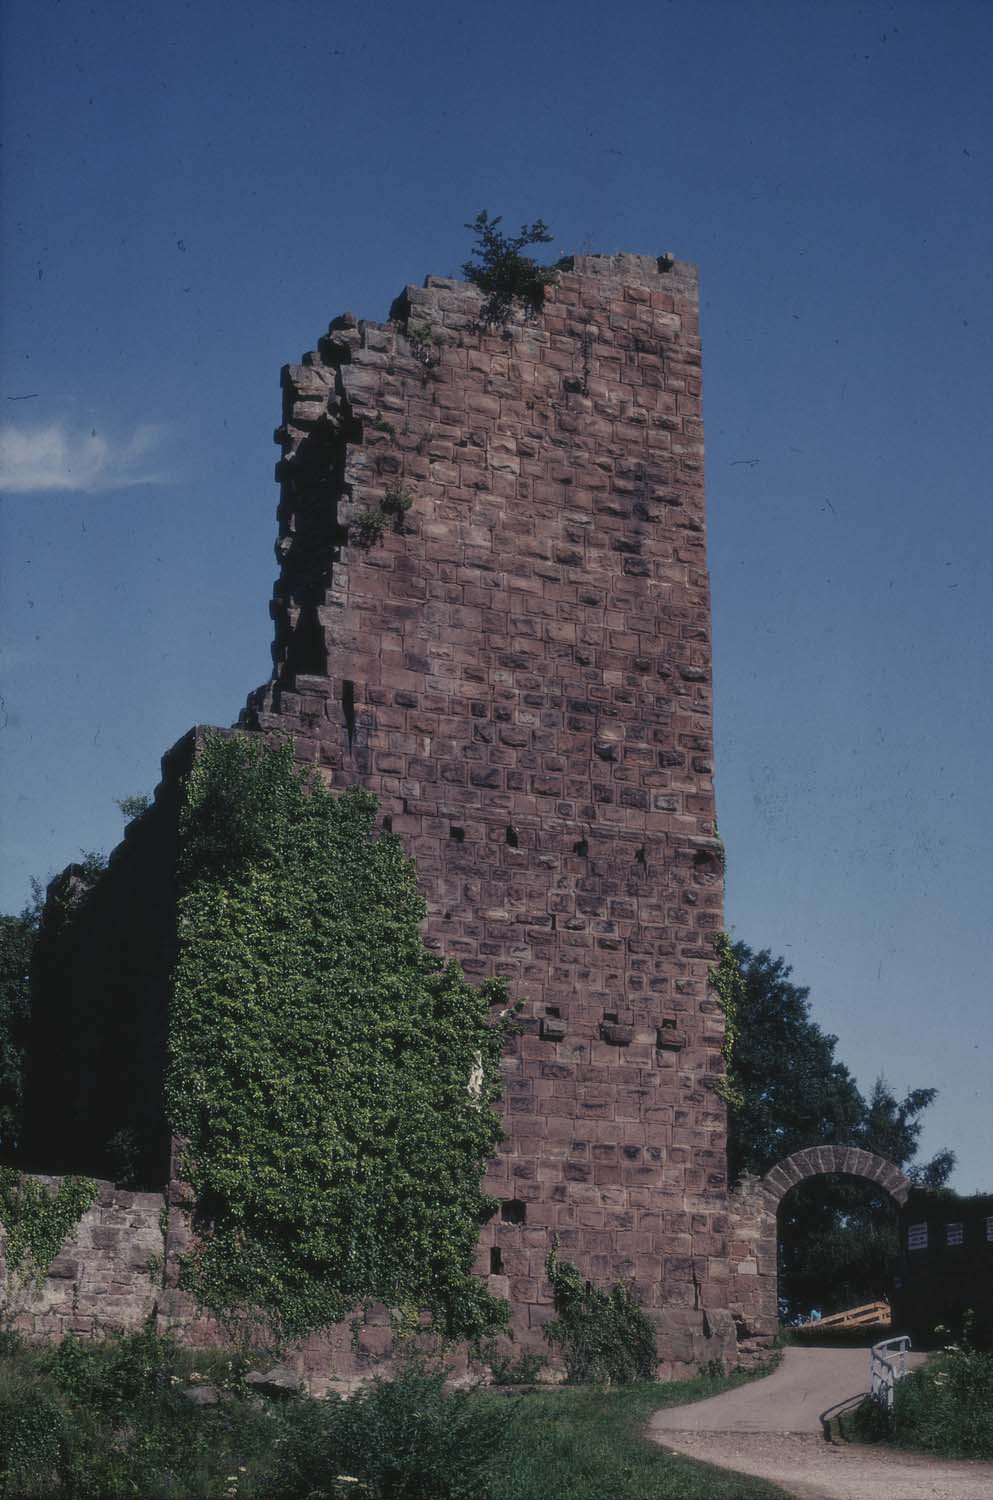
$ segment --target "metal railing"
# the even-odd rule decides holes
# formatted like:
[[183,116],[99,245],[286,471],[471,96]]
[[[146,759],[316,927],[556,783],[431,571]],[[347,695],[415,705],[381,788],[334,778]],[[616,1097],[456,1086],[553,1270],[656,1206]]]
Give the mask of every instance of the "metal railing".
[[869,1395],[888,1410],[892,1410],[894,1398],[894,1388],[897,1381],[908,1374],[906,1357],[912,1343],[908,1336],[899,1336],[875,1343],[870,1350]]

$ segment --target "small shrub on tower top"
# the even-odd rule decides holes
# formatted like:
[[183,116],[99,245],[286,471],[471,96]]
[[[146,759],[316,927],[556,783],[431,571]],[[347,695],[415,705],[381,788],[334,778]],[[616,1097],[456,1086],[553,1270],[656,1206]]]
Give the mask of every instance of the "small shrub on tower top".
[[392,835],[375,836],[376,799],[358,789],[335,796],[294,767],[291,746],[272,751],[255,739],[210,738],[191,772],[181,824],[179,946],[170,1019],[168,1105],[172,1127],[187,1140],[183,1169],[197,1196],[197,1243],[181,1274],[202,1305],[228,1320],[255,1315],[280,1339],[329,1325],[368,1299],[408,1313],[429,1308],[438,1332],[472,1337],[503,1322],[505,1310],[471,1273],[479,1224],[490,1205],[480,1188],[484,1167],[502,1133],[494,1108],[502,1034],[487,1023],[491,1002],[503,995],[499,985],[473,989],[455,964],[444,965],[424,947],[419,930],[424,914],[413,867]]
[[463,275],[488,296],[482,308],[482,322],[507,324],[515,301],[522,303],[528,315],[535,316],[542,307],[546,287],[555,281],[557,273],[554,268],[540,266],[531,258],[521,253],[527,246],[551,242],[552,238],[545,223],[540,219],[529,225],[523,224],[519,236],[509,237],[497,229],[503,217],[490,218],[486,211],[482,211],[465,227],[473,231],[477,241],[472,258],[463,265]]

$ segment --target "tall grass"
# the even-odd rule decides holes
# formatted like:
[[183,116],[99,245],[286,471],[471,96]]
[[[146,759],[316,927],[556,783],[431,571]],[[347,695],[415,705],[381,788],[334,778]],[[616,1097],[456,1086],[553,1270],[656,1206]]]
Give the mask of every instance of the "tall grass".
[[888,1413],[870,1398],[857,1410],[847,1424],[853,1435],[864,1441],[888,1441],[904,1448],[947,1457],[982,1459],[993,1459],[993,1353],[976,1351],[965,1342],[952,1345],[932,1357],[926,1366],[901,1379],[895,1387],[893,1411]]
[[952,1346],[931,1359],[926,1367],[913,1373],[896,1385],[892,1434],[897,1444],[944,1456],[970,1458],[993,1458],[993,1353],[984,1353],[964,1347]]
[[[769,1500],[779,1493],[761,1482],[718,1471],[666,1454],[641,1436],[647,1419],[658,1408],[714,1394],[743,1378],[702,1378],[686,1383],[560,1389],[508,1396],[486,1391],[445,1391],[443,1372],[413,1365],[393,1381],[376,1381],[351,1399],[264,1398],[244,1382],[244,1365],[216,1352],[188,1351],[146,1332],[96,1343],[68,1339],[56,1349],[31,1348],[0,1336],[0,1498],[6,1500],[98,1500],[139,1495],[144,1500],[478,1500]],[[212,1385],[211,1405],[196,1405],[187,1392]]]

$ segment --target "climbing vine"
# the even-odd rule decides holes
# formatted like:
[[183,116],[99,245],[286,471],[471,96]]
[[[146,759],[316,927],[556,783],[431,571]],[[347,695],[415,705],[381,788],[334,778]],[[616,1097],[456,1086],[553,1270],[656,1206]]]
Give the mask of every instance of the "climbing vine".
[[738,1034],[738,1019],[743,982],[740,966],[728,933],[722,932],[715,936],[714,943],[717,963],[710,971],[709,979],[725,1018],[723,1052],[725,1063],[725,1075],[718,1090],[729,1107],[740,1106],[743,1102],[743,1094],[736,1078],[735,1065],[735,1044]]
[[66,1176],[53,1195],[42,1182],[9,1167],[0,1167],[0,1225],[6,1233],[5,1256],[8,1276],[20,1284],[40,1283],[68,1237],[97,1196],[97,1184],[89,1178]]
[[600,1383],[619,1384],[654,1379],[658,1360],[654,1328],[627,1285],[618,1282],[608,1290],[594,1287],[571,1262],[558,1260],[554,1248],[547,1257],[546,1271],[553,1290],[556,1319],[545,1326],[546,1338],[561,1350],[569,1382],[575,1383]]
[[255,739],[210,738],[190,774],[181,822],[179,950],[170,1020],[167,1100],[172,1126],[186,1142],[182,1171],[196,1193],[195,1239],[180,1276],[202,1305],[224,1318],[258,1317],[280,1338],[327,1326],[367,1299],[385,1302],[407,1324],[423,1307],[443,1334],[474,1336],[505,1321],[506,1310],[471,1273],[480,1221],[494,1206],[481,1192],[482,1171],[501,1134],[495,1108],[502,1030],[489,1024],[489,1007],[505,998],[498,983],[472,988],[456,964],[443,964],[425,948],[418,930],[424,914],[413,867],[393,835],[375,836],[376,799],[358,789],[333,797],[320,782],[294,769],[291,747],[271,750]]

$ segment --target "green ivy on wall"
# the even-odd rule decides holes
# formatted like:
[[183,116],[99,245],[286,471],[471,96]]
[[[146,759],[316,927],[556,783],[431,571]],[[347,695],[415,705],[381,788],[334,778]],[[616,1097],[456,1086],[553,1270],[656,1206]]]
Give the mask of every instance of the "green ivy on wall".
[[715,936],[714,943],[717,963],[710,971],[709,978],[724,1016],[724,1031],[723,1052],[725,1063],[725,1076],[721,1082],[719,1091],[728,1106],[737,1106],[742,1103],[743,1096],[735,1075],[734,1058],[735,1043],[738,1033],[738,1019],[743,982],[740,966],[728,933],[722,932]]
[[70,1176],[64,1177],[53,1195],[43,1183],[12,1168],[0,1166],[0,1226],[5,1232],[5,1257],[7,1274],[13,1284],[40,1283],[65,1242],[97,1195],[97,1184],[90,1179]]
[[498,983],[473,989],[455,964],[444,965],[425,948],[419,930],[424,914],[412,864],[393,835],[374,836],[375,798],[359,790],[333,797],[318,780],[294,768],[291,746],[269,750],[257,739],[209,738],[191,773],[181,820],[179,950],[170,1020],[167,1104],[173,1129],[186,1141],[182,1169],[196,1194],[195,1243],[180,1276],[202,1305],[223,1318],[259,1316],[278,1337],[293,1337],[332,1324],[363,1300],[382,1301],[406,1320],[424,1307],[444,1335],[472,1337],[504,1323],[507,1311],[471,1273],[480,1222],[494,1205],[481,1194],[481,1174],[502,1133],[494,1108],[503,1032],[487,1022],[492,1005],[506,1000]]
[[554,1248],[546,1259],[546,1271],[554,1293],[555,1320],[545,1325],[546,1338],[561,1350],[568,1381],[577,1384],[596,1383],[619,1384],[655,1379],[658,1359],[655,1334],[651,1321],[636,1301],[629,1286],[619,1281],[609,1289],[598,1288],[585,1279],[573,1263],[558,1260]]

